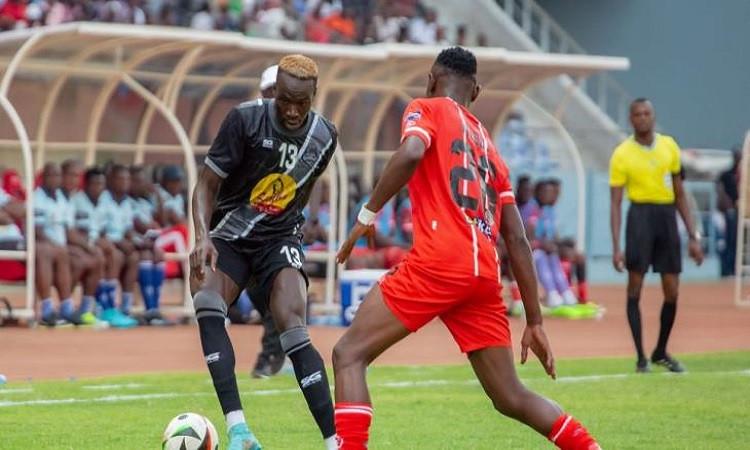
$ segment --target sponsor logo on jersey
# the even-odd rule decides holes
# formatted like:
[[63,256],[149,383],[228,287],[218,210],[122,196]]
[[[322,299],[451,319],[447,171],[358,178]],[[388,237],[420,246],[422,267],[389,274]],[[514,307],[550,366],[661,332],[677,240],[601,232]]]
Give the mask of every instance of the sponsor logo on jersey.
[[271,139],[264,139],[262,145],[262,147],[268,149],[272,149],[273,147],[273,140]]
[[260,180],[252,190],[249,201],[249,205],[262,212],[271,215],[277,215],[281,213],[294,198],[296,193],[296,183],[293,178],[286,174],[282,173],[273,173]]
[[220,359],[220,352],[216,352],[205,356],[205,359],[208,365],[216,362]]

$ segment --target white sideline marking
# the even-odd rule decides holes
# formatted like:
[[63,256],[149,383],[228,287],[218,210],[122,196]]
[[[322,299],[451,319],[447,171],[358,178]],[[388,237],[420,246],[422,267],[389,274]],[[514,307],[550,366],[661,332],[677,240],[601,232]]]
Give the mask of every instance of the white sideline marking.
[[0,388],[0,394],[9,394],[24,393],[33,392],[33,388]]
[[[0,408],[18,406],[41,406],[65,404],[94,403],[104,403],[123,402],[141,400],[204,396],[214,396],[215,392],[201,392],[187,393],[167,392],[161,393],[122,395],[111,395],[103,397],[89,398],[43,399],[15,401],[0,401]],[[386,382],[372,385],[374,387],[399,389],[403,388],[441,386],[455,386],[478,385],[478,380],[473,379],[469,380],[426,380],[420,381]],[[561,377],[556,381],[571,383],[590,381],[600,381],[635,377],[664,376],[676,376],[668,372],[647,375],[631,373]],[[299,389],[271,389],[246,392],[242,395],[265,396],[298,393]],[[744,376],[750,376],[750,369],[743,370],[708,372],[694,372],[693,375],[714,376],[739,375]],[[523,379],[524,382],[531,382],[543,380],[543,378]],[[22,392],[24,388],[15,390],[14,392]],[[679,376],[690,376],[690,372]]]
[[135,389],[140,388],[145,386],[144,384],[132,383],[125,384],[116,384],[94,385],[86,385],[82,386],[83,389],[94,390],[112,390],[131,389]]

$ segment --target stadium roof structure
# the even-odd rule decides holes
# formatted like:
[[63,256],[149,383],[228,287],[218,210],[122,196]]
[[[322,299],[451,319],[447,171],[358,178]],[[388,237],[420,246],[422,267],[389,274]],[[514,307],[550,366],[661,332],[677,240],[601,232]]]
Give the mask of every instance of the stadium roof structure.
[[[0,147],[21,148],[27,193],[33,189],[34,169],[41,167],[49,151],[85,148],[85,163],[92,163],[98,150],[132,152],[134,163],[142,163],[146,152],[171,152],[184,154],[188,182],[192,187],[196,178],[195,153],[204,153],[207,147],[198,143],[199,129],[209,109],[225,86],[248,87],[248,96],[255,94],[260,72],[285,54],[303,53],[314,58],[320,66],[319,89],[315,105],[337,124],[343,120],[358,92],[376,92],[381,96],[369,121],[369,129],[359,142],[360,148],[346,149],[347,157],[358,158],[364,162],[366,183],[371,180],[376,157],[377,131],[394,99],[400,98],[406,101],[423,94],[425,76],[440,47],[397,44],[376,44],[365,46],[348,46],[250,38],[236,33],[195,31],[191,29],[97,23],[74,23],[57,26],[0,33],[0,105],[12,123],[16,137],[0,140]],[[625,70],[630,66],[627,58],[517,52],[499,48],[472,48],[479,61],[479,78],[483,85],[482,98],[495,102],[493,122],[497,130],[513,103],[535,84],[561,74],[581,79],[600,71]],[[64,85],[73,80],[97,80],[101,87],[90,113],[85,139],[75,142],[49,140],[49,121]],[[147,108],[141,117],[136,140],[131,143],[106,142],[100,139],[99,130],[106,107],[117,87],[124,84],[146,102]],[[13,96],[13,83],[20,78],[44,79],[45,101],[38,115],[24,120],[18,112],[22,98]],[[331,217],[337,217],[337,230],[332,225],[328,251],[319,256],[328,263],[326,299],[329,305],[333,302],[334,245],[346,232],[346,201],[338,211],[333,210],[337,202],[332,202]],[[177,117],[176,104],[187,85],[203,85],[207,89],[190,123]],[[148,143],[148,132],[155,114],[159,114],[171,127],[178,143],[173,145]],[[346,161],[338,150],[330,174],[339,183],[331,183],[331,196],[347,197]],[[28,280],[34,277],[33,259],[34,242],[30,238],[25,252],[0,252],[0,257],[27,260]],[[28,287],[27,310],[33,306],[33,288]],[[33,229],[30,204],[26,219],[27,229]],[[575,151],[576,168],[583,173],[580,157]]]

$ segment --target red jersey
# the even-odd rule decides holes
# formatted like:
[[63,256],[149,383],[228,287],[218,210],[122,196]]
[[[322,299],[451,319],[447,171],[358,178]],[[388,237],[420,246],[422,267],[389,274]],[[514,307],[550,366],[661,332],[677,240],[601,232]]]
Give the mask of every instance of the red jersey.
[[418,137],[425,143],[426,151],[408,185],[413,211],[413,247],[407,258],[427,271],[462,276],[471,275],[499,279],[499,260],[496,248],[503,205],[515,203],[507,166],[500,157],[486,129],[469,110],[447,97],[415,99],[406,108],[402,122],[402,141],[410,136]]

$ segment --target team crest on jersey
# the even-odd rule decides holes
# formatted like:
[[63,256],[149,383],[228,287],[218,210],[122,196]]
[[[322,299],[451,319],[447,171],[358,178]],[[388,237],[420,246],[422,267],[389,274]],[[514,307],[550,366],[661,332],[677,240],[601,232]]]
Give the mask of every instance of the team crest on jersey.
[[266,149],[273,149],[273,140],[267,138],[263,140],[262,147]]
[[296,193],[296,183],[293,178],[286,174],[282,173],[273,173],[260,180],[252,190],[249,201],[249,205],[262,212],[271,215],[277,215],[281,213],[294,198]]
[[421,111],[414,111],[409,113],[408,113],[405,119],[405,127],[410,127],[416,125],[416,123],[421,117]]

